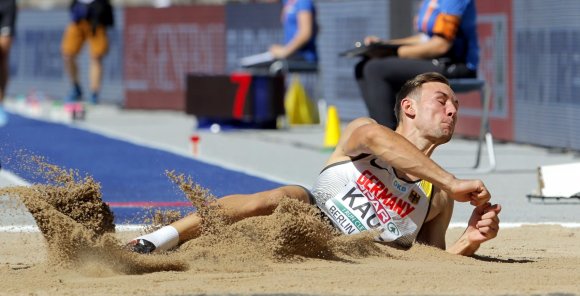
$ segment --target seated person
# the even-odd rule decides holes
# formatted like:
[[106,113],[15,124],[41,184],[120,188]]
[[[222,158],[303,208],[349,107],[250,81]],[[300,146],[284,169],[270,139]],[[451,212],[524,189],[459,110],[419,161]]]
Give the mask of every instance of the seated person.
[[401,45],[387,57],[379,56],[365,58],[355,66],[355,76],[370,116],[379,123],[392,129],[396,127],[395,115],[392,111],[395,103],[395,95],[406,81],[421,73],[430,72],[436,72],[442,74],[448,78],[471,77],[476,77],[479,58],[479,52],[476,28],[476,9],[474,0],[423,0],[422,4],[416,19],[416,24],[419,34],[405,38],[384,41],[374,36],[365,37],[365,44],[380,42]]
[[282,19],[284,31],[284,45],[278,44],[271,45],[269,51],[275,59],[295,59],[302,60],[314,63],[318,60],[316,49],[316,36],[317,32],[316,19],[316,11],[312,0],[284,0],[284,5],[282,13]]
[[[284,0],[283,10],[281,16],[284,34],[284,44],[275,44],[271,45],[267,53],[244,58],[240,61],[243,67],[260,67],[264,65],[264,60],[268,60],[267,66],[271,64],[272,60],[286,60],[294,62],[304,63],[305,65],[317,63],[318,59],[316,48],[316,37],[317,33],[316,16],[316,11],[312,0]],[[275,69],[276,72],[282,69]],[[307,68],[312,68],[312,65]]]

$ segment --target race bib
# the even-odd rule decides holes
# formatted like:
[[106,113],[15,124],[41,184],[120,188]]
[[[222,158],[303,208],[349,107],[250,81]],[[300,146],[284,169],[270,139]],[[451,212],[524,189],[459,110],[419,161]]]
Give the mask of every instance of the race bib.
[[388,212],[382,203],[360,185],[354,182],[346,186],[335,196],[326,201],[325,206],[325,211],[336,226],[345,234],[355,234],[367,230],[379,228],[381,232],[377,240],[387,242],[392,241],[401,236],[401,233]]

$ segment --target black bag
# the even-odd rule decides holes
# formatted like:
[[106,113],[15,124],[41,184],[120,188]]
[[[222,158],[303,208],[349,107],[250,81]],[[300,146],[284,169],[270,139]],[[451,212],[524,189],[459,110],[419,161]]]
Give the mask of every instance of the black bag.
[[444,76],[451,79],[456,78],[477,78],[477,71],[471,69],[467,67],[466,63],[456,62],[452,62],[450,58],[444,57],[443,58],[433,59],[433,65],[442,65],[444,68],[443,72]]

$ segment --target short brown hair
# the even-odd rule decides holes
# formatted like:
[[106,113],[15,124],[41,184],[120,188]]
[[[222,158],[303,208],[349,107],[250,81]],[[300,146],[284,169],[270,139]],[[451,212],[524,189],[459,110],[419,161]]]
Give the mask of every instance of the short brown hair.
[[430,82],[439,82],[450,86],[449,82],[446,77],[436,72],[429,72],[420,74],[409,80],[405,83],[397,94],[395,106],[394,110],[397,121],[398,124],[401,119],[400,113],[401,111],[401,101],[405,98],[409,96],[413,96],[417,97],[420,95],[420,91],[423,84]]

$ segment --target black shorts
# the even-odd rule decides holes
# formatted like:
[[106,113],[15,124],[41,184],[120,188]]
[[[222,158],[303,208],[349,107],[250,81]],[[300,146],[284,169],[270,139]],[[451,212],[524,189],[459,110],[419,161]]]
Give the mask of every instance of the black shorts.
[[16,13],[17,9],[15,0],[4,0],[0,2],[0,36],[14,36],[15,34]]
[[293,185],[296,186],[301,187],[307,194],[309,198],[309,203],[312,205],[316,205],[316,201],[313,194],[312,194],[310,190],[305,187],[301,185]]
[[339,231],[340,231],[328,216],[319,208],[317,204],[314,196],[310,190],[303,186],[299,185],[294,185],[303,188],[306,193],[308,194],[309,198],[309,203],[314,206],[319,210],[319,215],[320,219],[327,223],[331,226]]

